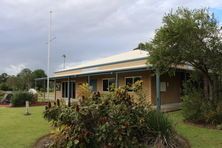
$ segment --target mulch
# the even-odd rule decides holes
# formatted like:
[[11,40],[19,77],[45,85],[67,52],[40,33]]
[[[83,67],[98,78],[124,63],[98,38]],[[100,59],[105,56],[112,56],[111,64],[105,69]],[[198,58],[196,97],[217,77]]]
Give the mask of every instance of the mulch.
[[45,148],[49,147],[52,142],[52,139],[50,138],[52,134],[48,134],[46,135],[41,137],[36,141],[32,147],[35,148]]
[[[53,141],[52,136],[54,134],[48,134],[46,135],[41,137],[34,143],[33,148],[47,148],[51,146],[49,145],[51,145]],[[174,138],[175,138],[174,141],[175,139],[175,143],[174,147],[179,148],[191,148],[190,143],[189,144],[188,140],[181,136],[177,134]]]
[[10,105],[8,104],[0,104],[0,107],[10,107]]

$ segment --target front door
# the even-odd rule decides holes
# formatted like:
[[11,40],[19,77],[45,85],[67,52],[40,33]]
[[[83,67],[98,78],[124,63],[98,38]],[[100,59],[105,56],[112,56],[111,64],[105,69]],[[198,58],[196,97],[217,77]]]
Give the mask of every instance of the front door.
[[[75,82],[71,81],[72,82],[67,83],[69,82],[62,82],[62,97],[65,98],[70,98],[68,97],[73,98],[75,98]],[[69,83],[69,88],[68,86]]]

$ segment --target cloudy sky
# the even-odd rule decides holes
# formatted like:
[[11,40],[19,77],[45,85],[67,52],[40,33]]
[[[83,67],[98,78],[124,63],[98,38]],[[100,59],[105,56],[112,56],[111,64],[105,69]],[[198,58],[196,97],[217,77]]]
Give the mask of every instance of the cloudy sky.
[[163,15],[171,10],[181,6],[191,8],[200,8],[207,7],[214,12],[217,18],[222,22],[222,0],[158,0],[160,1],[152,0],[41,0],[0,0],[0,73],[5,72],[12,74],[16,74],[22,69],[26,67],[33,69],[41,68],[46,70],[47,64],[47,43],[49,10],[53,10],[53,37],[57,38],[52,42],[51,65],[51,73],[56,70],[62,67],[63,60],[62,55],[67,54],[67,65],[74,65],[82,62],[112,55],[130,50],[136,47],[139,42],[148,41],[153,37],[155,30],[160,26]]

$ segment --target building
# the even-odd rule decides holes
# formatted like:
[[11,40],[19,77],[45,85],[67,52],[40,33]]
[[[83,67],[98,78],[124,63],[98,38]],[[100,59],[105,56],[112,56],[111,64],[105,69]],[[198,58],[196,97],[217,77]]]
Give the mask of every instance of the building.
[[[101,93],[106,93],[110,85],[114,83],[116,87],[134,83],[138,80],[143,80],[143,88],[145,92],[147,97],[147,101],[151,102],[154,106],[156,103],[156,78],[155,71],[152,66],[147,62],[148,52],[140,50],[133,50],[105,58],[92,61],[67,69],[57,71],[51,79],[55,81],[58,87],[55,92],[55,99],[59,99],[63,98],[65,99],[69,98],[74,99],[78,98],[79,86],[84,83],[90,84],[92,90],[97,92],[98,91]],[[166,74],[160,76],[160,90],[161,102],[162,108],[167,107],[178,107],[181,101],[182,85],[183,80],[185,80],[186,76],[186,71],[191,68],[188,66],[178,66],[178,67],[174,76],[170,76]]]

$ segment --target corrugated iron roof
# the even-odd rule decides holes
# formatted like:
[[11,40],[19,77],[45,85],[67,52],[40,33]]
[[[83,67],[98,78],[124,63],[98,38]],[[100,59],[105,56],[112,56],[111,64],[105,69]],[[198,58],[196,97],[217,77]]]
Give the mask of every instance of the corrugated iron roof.
[[56,72],[57,74],[57,72],[61,72],[66,71],[79,69],[91,67],[98,66],[106,64],[111,64],[120,62],[131,61],[129,60],[143,59],[147,58],[149,55],[147,51],[139,50],[133,50],[126,52],[115,55],[100,59],[87,62],[83,63],[85,64],[79,64],[81,65],[74,66],[70,68],[61,70]]

